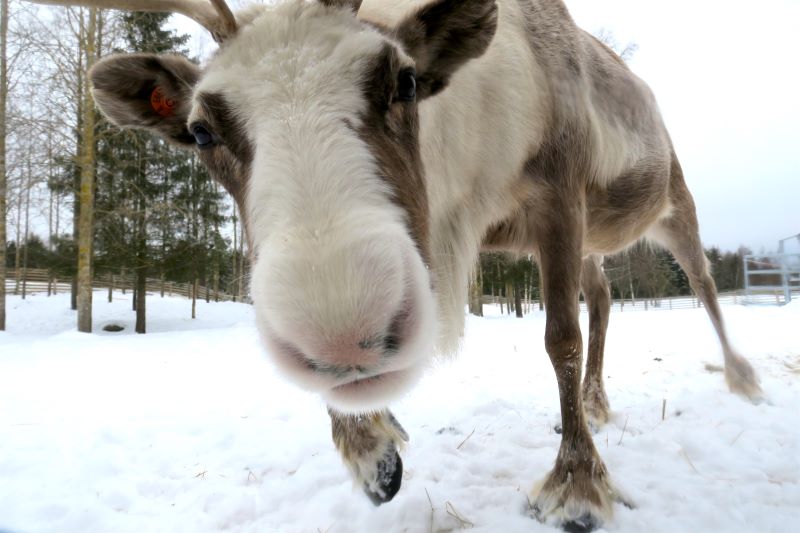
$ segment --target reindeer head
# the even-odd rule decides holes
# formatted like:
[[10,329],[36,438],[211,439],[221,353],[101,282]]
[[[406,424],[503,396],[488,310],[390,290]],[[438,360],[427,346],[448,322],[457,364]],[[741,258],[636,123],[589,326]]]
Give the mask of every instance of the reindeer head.
[[[429,270],[429,209],[419,144],[418,106],[444,89],[459,66],[483,53],[495,33],[497,9],[493,0],[435,0],[391,29],[357,19],[360,0],[290,0],[278,6],[254,6],[232,16],[221,0],[213,2],[219,17],[197,15],[199,2],[186,0],[182,10],[211,29],[221,46],[203,70],[178,55],[114,55],[98,62],[91,72],[95,101],[106,116],[119,126],[149,129],[181,147],[196,151],[214,178],[224,185],[242,209],[254,258],[251,287],[259,328],[271,357],[289,378],[306,389],[321,393],[330,404],[349,411],[382,407],[414,383],[434,349],[436,312],[433,284]],[[118,7],[141,9],[130,0],[109,0]]]

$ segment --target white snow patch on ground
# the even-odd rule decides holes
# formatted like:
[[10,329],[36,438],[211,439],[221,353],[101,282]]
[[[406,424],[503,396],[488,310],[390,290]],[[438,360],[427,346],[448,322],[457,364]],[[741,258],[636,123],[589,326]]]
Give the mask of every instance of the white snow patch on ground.
[[[51,532],[401,532],[454,531],[472,524],[475,532],[555,531],[525,516],[526,494],[553,464],[560,438],[552,429],[559,419],[556,381],[543,345],[544,315],[538,311],[523,319],[494,316],[468,319],[463,353],[454,361],[435,365],[418,388],[392,409],[412,437],[403,459],[406,466],[402,490],[391,503],[376,509],[350,481],[330,439],[328,418],[322,401],[280,381],[261,350],[249,305],[198,302],[198,320],[189,319],[190,303],[183,299],[149,297],[148,335],[134,335],[130,296],[118,295],[111,305],[101,291],[95,294],[95,329],[112,321],[127,326],[122,333],[78,334],[67,296],[9,298],[9,332],[0,333],[0,530],[18,533]],[[727,392],[722,375],[704,370],[705,363],[721,364],[720,349],[703,309],[640,312],[628,307],[612,314],[606,350],[607,387],[614,420],[595,435],[596,444],[618,486],[637,504],[633,511],[617,505],[609,531],[790,531],[800,525],[800,302],[783,308],[727,306],[723,308],[734,343],[755,365],[771,403],[754,406]],[[662,400],[666,399],[666,418],[662,421]],[[469,522],[458,522],[448,510]]]

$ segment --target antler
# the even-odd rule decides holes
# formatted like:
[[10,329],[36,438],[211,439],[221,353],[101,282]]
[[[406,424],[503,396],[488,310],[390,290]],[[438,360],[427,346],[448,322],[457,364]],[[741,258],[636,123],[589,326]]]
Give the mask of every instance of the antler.
[[220,43],[235,34],[237,30],[237,25],[233,14],[224,0],[195,0],[28,0],[34,3],[50,5],[71,6],[79,6],[136,11],[179,13],[193,19],[209,31],[216,42]]

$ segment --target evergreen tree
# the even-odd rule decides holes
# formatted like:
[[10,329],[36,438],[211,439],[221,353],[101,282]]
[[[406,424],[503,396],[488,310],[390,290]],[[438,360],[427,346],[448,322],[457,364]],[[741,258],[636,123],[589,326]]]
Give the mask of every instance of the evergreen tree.
[[504,311],[510,313],[515,313],[518,317],[522,317],[523,313],[522,299],[540,299],[538,267],[530,256],[520,258],[507,253],[494,252],[480,254],[480,268],[482,276],[482,288],[484,294],[499,297]]
[[[97,240],[98,267],[109,272],[124,270],[134,273],[135,285],[136,332],[146,332],[146,281],[149,276],[179,281],[207,281],[215,247],[226,242],[213,230],[223,222],[224,199],[211,182],[203,168],[194,161],[194,157],[172,147],[159,138],[145,132],[116,130],[106,124],[102,128],[97,198],[99,225]],[[183,48],[189,37],[164,28],[169,15],[154,13],[124,13],[122,17],[125,51],[153,53],[187,53]]]

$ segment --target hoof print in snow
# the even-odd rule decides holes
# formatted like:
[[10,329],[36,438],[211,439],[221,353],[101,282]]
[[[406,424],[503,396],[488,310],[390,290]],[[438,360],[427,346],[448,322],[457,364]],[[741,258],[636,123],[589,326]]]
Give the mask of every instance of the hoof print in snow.
[[556,424],[553,428],[554,432],[557,434],[561,435],[563,431],[561,424]]
[[375,506],[379,506],[392,500],[394,496],[398,493],[401,486],[403,470],[403,464],[400,456],[393,447],[377,464],[377,485],[374,490],[370,485],[364,485],[364,491]]
[[123,326],[116,324],[107,324],[107,325],[103,327],[103,331],[110,332],[119,332],[125,330],[124,326]]
[[455,427],[451,426],[447,427],[443,427],[436,431],[436,435],[451,434],[457,435],[460,433]]

